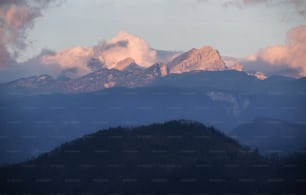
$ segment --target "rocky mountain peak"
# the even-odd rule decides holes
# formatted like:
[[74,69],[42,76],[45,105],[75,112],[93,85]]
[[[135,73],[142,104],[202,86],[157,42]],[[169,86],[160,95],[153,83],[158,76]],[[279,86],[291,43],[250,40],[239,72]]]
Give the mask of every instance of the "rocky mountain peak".
[[169,70],[170,68],[170,73],[180,73],[193,71],[204,70],[214,71],[219,70],[225,70],[226,68],[225,64],[220,55],[218,51],[210,46],[205,46],[199,49],[192,49],[182,54],[175,58],[169,63],[168,64]]
[[120,61],[116,64],[115,69],[119,70],[123,70],[127,67],[132,64],[136,64],[135,60],[132,58],[130,57],[128,57]]

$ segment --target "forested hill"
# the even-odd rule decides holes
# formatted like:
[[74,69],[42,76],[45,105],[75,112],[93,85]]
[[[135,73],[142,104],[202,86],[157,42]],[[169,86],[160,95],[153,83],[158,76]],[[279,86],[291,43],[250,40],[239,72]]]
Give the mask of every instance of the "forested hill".
[[294,164],[297,158],[291,158],[289,162],[294,166],[288,166],[284,168],[286,161],[278,159],[267,159],[260,156],[254,151],[242,146],[237,142],[211,127],[192,121],[182,120],[131,128],[118,127],[96,132],[60,146],[54,150],[30,161],[9,167],[1,167],[0,172],[0,193],[12,193],[20,194],[24,193],[39,194],[61,193],[70,194],[145,194],[159,194],[176,193],[185,194],[208,193],[240,193],[244,194],[265,193],[282,193],[303,191],[303,185],[302,180],[304,176],[301,171],[305,170],[305,164]]

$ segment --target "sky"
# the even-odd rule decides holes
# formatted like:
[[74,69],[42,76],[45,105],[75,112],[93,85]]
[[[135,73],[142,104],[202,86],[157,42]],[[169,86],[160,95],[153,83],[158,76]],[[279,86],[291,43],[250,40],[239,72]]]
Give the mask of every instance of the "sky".
[[[279,44],[284,42],[286,32],[293,27],[305,23],[306,17],[301,17],[294,6],[282,5],[274,5],[260,4],[249,6],[241,7],[233,5],[225,6],[222,0],[207,1],[195,0],[82,0],[65,0],[61,5],[44,11],[44,16],[37,19],[34,27],[29,34],[29,40],[33,41],[33,46],[27,53],[25,58],[39,52],[43,48],[48,48],[53,50],[57,50],[72,47],[79,45],[84,46],[91,46],[102,40],[109,39],[121,31],[126,31],[141,37],[145,39],[152,48],[167,50],[175,50],[184,51],[193,48],[197,48],[207,44],[219,49],[222,54],[232,56],[243,57],[255,52],[259,49],[270,45]],[[277,0],[273,2],[282,1]]]
[[[288,51],[288,34],[293,28],[306,25],[306,1],[302,0],[0,0],[0,66],[7,70],[11,65],[33,63],[33,59],[43,55],[45,51],[58,53],[61,57],[67,53],[70,48],[84,47],[89,48],[119,37],[121,32],[128,32],[129,37],[136,40],[135,36],[141,39],[142,48],[149,52],[150,48],[175,51],[186,51],[192,48],[198,48],[208,44],[219,50],[222,56],[231,56],[241,58],[249,58],[253,56],[255,60],[267,61],[270,65],[274,63],[281,64],[287,63],[291,67],[300,68],[303,76],[306,71],[300,64],[290,65],[289,57],[279,62],[279,57],[271,59],[267,56],[277,49],[267,49],[276,46],[283,46],[287,48],[280,48],[282,54],[287,55]],[[49,58],[44,60],[45,64],[55,64],[62,69],[72,66],[66,64],[66,59],[55,60]],[[151,63],[146,59],[152,57],[151,53],[141,56],[144,63]],[[78,52],[84,52],[85,51],[79,48]],[[86,50],[86,52],[92,53],[93,51]],[[302,60],[306,58],[301,54]],[[144,46],[142,41],[147,42]],[[299,50],[300,54],[304,50]],[[85,60],[79,58],[75,60]]]

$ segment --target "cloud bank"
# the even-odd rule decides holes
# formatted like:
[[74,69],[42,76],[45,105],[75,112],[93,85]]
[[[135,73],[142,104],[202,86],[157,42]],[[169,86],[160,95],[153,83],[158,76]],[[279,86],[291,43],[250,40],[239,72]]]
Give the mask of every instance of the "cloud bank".
[[272,46],[262,49],[256,54],[249,57],[250,67],[263,72],[274,73],[282,74],[287,76],[302,77],[306,77],[306,25],[302,25],[304,26],[299,26],[294,28],[290,30],[287,34],[286,44],[282,45],[278,45]]
[[127,32],[121,32],[111,39],[103,42],[99,44],[92,47],[80,47],[80,46],[59,51],[53,54],[43,55],[40,57],[40,61],[45,67],[52,66],[57,66],[59,69],[61,71],[74,68],[78,70],[78,74],[75,76],[79,76],[88,73],[92,70],[88,66],[89,61],[93,59],[97,59],[108,68],[114,68],[117,64],[119,62],[129,57],[135,60],[136,63],[143,67],[147,67],[153,64],[157,59],[157,52],[153,49],[151,49],[148,43],[144,39],[134,35]]
[[34,24],[34,19],[42,15],[42,9],[46,8],[51,2],[51,0],[0,0],[0,67],[8,66],[13,57],[17,57],[19,51],[26,48],[27,44],[25,40],[27,35],[27,30],[32,28]]

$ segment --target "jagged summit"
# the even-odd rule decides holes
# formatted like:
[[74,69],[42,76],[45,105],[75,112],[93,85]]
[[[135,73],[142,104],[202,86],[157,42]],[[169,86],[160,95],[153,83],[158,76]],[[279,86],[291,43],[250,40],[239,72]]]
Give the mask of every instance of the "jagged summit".
[[172,60],[168,65],[171,74],[172,73],[179,73],[195,71],[202,70],[216,71],[219,70],[225,70],[227,69],[224,62],[221,57],[218,51],[219,50],[217,50],[210,46],[204,46],[203,48],[197,49],[194,48],[180,55]]
[[135,60],[133,58],[129,57],[126,58],[118,62],[114,68],[118,70],[123,70],[125,69],[132,64],[136,64]]

